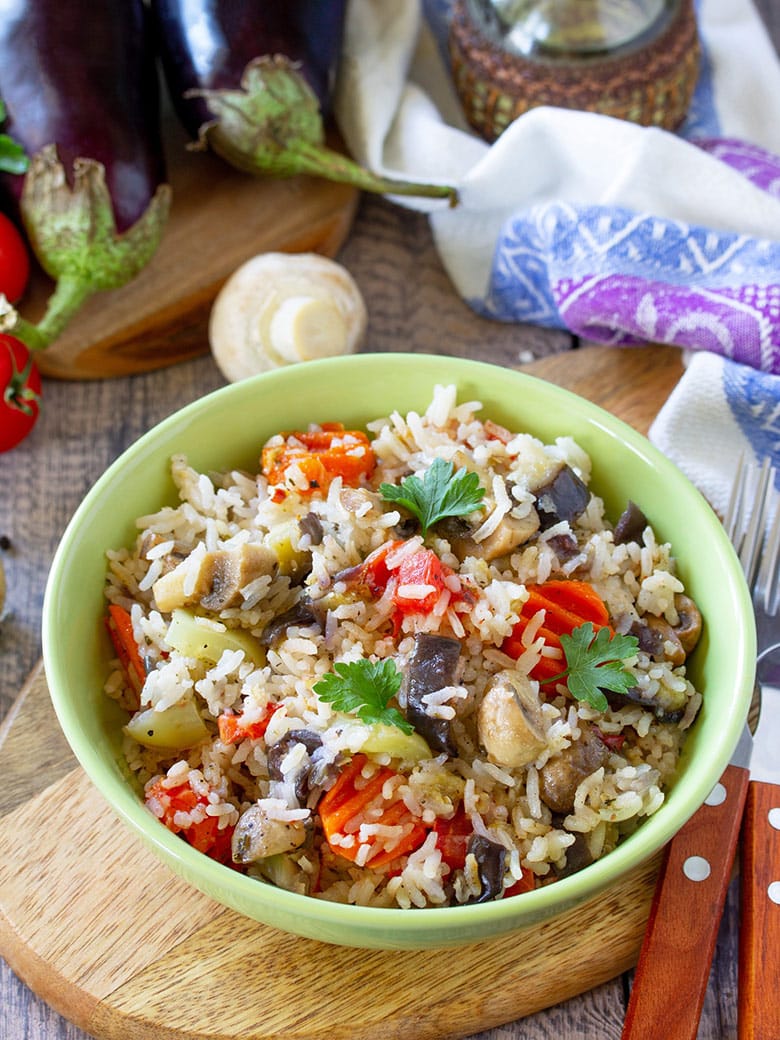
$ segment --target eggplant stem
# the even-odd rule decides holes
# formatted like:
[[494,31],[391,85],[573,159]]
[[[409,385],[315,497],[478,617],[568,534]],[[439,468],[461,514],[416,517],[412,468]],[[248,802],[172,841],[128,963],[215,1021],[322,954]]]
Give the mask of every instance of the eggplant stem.
[[449,199],[451,207],[457,205],[458,199],[457,191],[453,187],[427,183],[418,183],[382,177],[371,172],[335,150],[300,140],[287,142],[286,151],[298,159],[296,165],[300,173],[309,174],[352,185],[362,190],[374,193]]
[[48,300],[46,310],[41,320],[35,324],[22,317],[17,311],[9,311],[3,328],[25,344],[31,352],[46,349],[61,333],[83,303],[94,291],[89,284],[78,278],[63,276],[57,282],[54,290]]

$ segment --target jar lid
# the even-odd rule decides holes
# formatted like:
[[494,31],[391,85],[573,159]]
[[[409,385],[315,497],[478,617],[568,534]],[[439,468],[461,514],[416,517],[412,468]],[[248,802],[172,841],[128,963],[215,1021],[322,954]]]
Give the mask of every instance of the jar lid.
[[456,0],[450,25],[449,48],[455,84],[468,121],[486,140],[493,141],[513,120],[531,108],[546,105],[597,112],[647,125],[676,129],[686,116],[699,71],[700,47],[693,0],[499,0]]

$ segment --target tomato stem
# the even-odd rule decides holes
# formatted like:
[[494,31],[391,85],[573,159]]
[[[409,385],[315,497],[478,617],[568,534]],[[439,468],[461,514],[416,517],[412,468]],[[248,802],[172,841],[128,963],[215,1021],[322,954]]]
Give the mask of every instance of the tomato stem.
[[36,414],[31,403],[40,401],[40,395],[30,387],[26,385],[33,366],[33,354],[29,353],[23,370],[18,369],[15,355],[8,343],[3,343],[9,353],[11,366],[11,376],[3,392],[3,400],[10,407],[16,408],[25,415],[30,416]]

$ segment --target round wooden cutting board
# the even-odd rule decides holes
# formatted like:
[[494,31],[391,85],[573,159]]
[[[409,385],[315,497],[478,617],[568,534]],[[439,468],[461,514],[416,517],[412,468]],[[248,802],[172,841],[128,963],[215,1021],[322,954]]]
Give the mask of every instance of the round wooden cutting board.
[[[495,941],[429,952],[354,950],[294,937],[246,919],[208,899],[168,871],[114,816],[73,758],[53,713],[41,666],[32,675],[0,730],[0,766],[4,780],[0,797],[0,952],[15,973],[57,1011],[99,1040],[359,1040],[464,1037],[519,1018],[572,997],[616,976],[636,963],[651,902],[660,854],[596,899],[540,925]],[[572,387],[613,410],[644,431],[680,375],[679,353],[668,349],[638,351],[616,370],[613,349],[577,351],[533,364],[528,370]]]

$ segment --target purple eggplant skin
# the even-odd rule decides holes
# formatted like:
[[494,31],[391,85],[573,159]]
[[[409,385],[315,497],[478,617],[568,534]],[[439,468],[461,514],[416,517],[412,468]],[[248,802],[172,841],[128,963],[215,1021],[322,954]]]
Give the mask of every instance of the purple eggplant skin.
[[[3,130],[21,143],[30,157],[49,144],[56,144],[59,158],[69,176],[75,158],[88,158],[103,164],[118,231],[123,231],[137,221],[166,177],[159,118],[159,89],[149,17],[142,0],[18,0],[0,5],[0,92],[9,116]],[[19,198],[23,178],[18,176],[5,181],[13,197]]]
[[300,72],[318,99],[322,116],[328,116],[332,89],[341,49],[347,0],[150,0],[157,46],[172,104],[183,126],[193,138],[197,138],[200,127],[214,117],[204,97],[185,97],[189,90],[238,89],[245,67],[255,58],[280,54],[299,65]]

